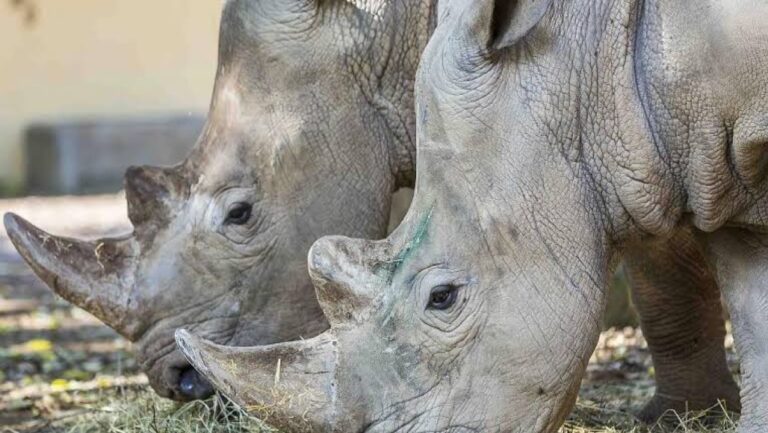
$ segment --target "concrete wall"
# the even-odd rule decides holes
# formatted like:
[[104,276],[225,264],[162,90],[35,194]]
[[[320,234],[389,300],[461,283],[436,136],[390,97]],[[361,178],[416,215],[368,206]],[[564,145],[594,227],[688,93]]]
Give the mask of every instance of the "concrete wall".
[[204,113],[207,109],[215,73],[221,0],[36,0],[39,9],[34,24],[27,25],[22,14],[16,11],[8,0],[0,0],[0,185],[18,184],[24,176],[22,149],[24,128],[31,123],[64,121],[76,119],[122,118],[164,116],[171,114]]
[[58,124],[36,124],[27,131],[24,148],[26,162],[25,193],[33,195],[64,195],[115,192],[123,188],[123,175],[131,165],[175,165],[188,155],[203,129],[204,117],[185,116],[165,118],[156,116],[148,119],[114,120],[103,119],[96,122],[73,122]]

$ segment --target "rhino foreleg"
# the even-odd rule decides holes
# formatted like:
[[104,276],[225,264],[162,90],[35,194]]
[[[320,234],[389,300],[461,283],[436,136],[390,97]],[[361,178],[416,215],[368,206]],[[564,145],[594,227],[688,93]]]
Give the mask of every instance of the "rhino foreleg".
[[741,400],[743,411],[738,433],[755,433],[768,431],[768,235],[736,229],[719,231],[711,236],[708,244],[727,306],[730,312],[734,330],[734,336],[741,363],[742,383]]
[[725,330],[719,289],[714,274],[709,268],[703,250],[689,230],[682,230],[670,239],[632,247],[625,254],[626,267],[631,283],[634,303],[640,316],[642,328],[652,354],[656,375],[656,393],[637,416],[643,421],[651,424],[670,411],[703,410],[717,406],[720,400],[729,411],[740,411],[739,390],[727,367],[724,346]]

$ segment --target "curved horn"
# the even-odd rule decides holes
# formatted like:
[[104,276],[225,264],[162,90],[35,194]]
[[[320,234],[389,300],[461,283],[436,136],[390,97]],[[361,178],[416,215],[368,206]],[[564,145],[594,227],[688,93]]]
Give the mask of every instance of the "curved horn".
[[335,372],[337,365],[337,344],[334,337],[326,333],[312,339],[250,348],[226,347],[201,339],[184,330],[177,330],[176,340],[181,350],[197,371],[208,379],[220,391],[246,410],[258,416],[266,422],[286,432],[327,432],[336,431],[333,417],[336,400]]
[[88,311],[127,338],[133,340],[139,334],[141,325],[130,313],[131,282],[125,280],[127,272],[133,258],[133,243],[131,238],[117,239],[103,239],[91,242],[85,242],[69,238],[53,236],[38,228],[19,216],[9,213],[4,216],[4,224],[10,239],[19,253],[41,279],[55,292],[68,301]]

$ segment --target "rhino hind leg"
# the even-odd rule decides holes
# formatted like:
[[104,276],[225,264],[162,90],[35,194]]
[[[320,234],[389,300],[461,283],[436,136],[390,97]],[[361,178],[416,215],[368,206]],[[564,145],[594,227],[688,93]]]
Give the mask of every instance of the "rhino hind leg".
[[683,229],[670,239],[632,247],[625,254],[626,267],[632,287],[633,301],[640,315],[641,325],[652,355],[656,374],[656,394],[637,415],[642,422],[653,423],[674,411],[717,409],[721,403],[728,411],[740,412],[739,390],[727,366],[724,345],[725,329],[719,288],[701,247],[689,229]]
[[718,277],[733,325],[735,344],[740,357],[742,378],[741,400],[743,409],[738,433],[755,433],[768,431],[768,235],[736,229],[721,230],[710,237],[708,244],[712,257],[717,269]]

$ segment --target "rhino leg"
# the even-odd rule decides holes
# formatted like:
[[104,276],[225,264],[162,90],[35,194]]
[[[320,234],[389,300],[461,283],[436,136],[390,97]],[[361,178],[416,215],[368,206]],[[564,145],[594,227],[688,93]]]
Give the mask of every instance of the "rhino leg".
[[671,239],[629,248],[625,256],[626,267],[631,283],[634,303],[640,316],[643,332],[648,342],[656,372],[656,394],[637,416],[644,422],[653,423],[669,411],[704,410],[718,405],[718,401],[724,402],[727,410],[740,411],[739,390],[727,367],[724,346],[725,329],[719,289],[714,275],[708,265],[702,249],[690,231],[682,230]]
[[738,433],[755,433],[768,431],[768,235],[735,229],[717,231],[709,240],[709,247],[726,303],[731,314],[737,351],[741,360],[742,383],[741,400],[743,409]]

